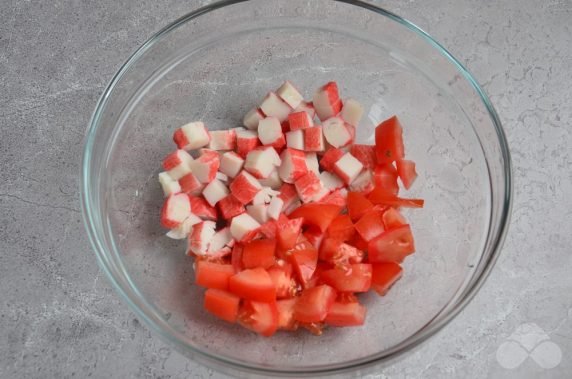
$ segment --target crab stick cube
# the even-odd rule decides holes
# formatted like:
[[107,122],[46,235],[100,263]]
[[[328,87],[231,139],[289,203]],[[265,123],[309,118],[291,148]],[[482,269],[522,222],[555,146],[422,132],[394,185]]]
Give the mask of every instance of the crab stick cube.
[[320,152],[324,150],[324,139],[322,126],[314,126],[314,127],[303,129],[304,133],[304,150],[307,151]]
[[263,178],[259,179],[259,183],[263,186],[269,187],[275,190],[277,190],[281,187],[283,183],[278,173],[278,169],[275,167],[267,178]]
[[206,200],[202,197],[193,196],[189,196],[192,210],[193,214],[204,220],[217,220],[217,213],[215,208],[208,204]]
[[179,193],[177,194],[172,194],[167,197],[162,208],[161,215],[161,224],[166,228],[174,228],[180,225],[191,213],[191,204],[188,195],[183,193]]
[[284,203],[284,202],[280,197],[276,196],[277,197],[273,197],[268,206],[268,216],[272,219],[277,221],[281,213]]
[[285,144],[285,140],[280,122],[276,117],[267,117],[259,121],[258,128],[258,137],[262,144],[272,146],[278,148],[282,148]]
[[375,187],[373,175],[371,170],[365,170],[360,174],[356,178],[350,185],[350,190],[355,192],[370,193]]
[[224,183],[217,179],[215,179],[208,184],[207,184],[202,193],[205,199],[213,208],[216,204],[218,202],[228,195],[229,193],[228,189]]
[[239,200],[243,204],[247,204],[251,202],[255,196],[262,188],[262,187],[255,177],[243,170],[233,181],[230,185],[230,190],[234,197]]
[[232,129],[227,130],[218,130],[210,132],[211,139],[208,145],[208,148],[214,150],[234,150],[236,146],[236,131]]
[[260,223],[259,223],[251,216],[247,213],[242,213],[242,214],[233,218],[231,222],[230,229],[232,237],[237,241],[241,241],[256,231],[260,227]]
[[234,178],[239,173],[242,168],[244,164],[244,159],[234,152],[227,152],[222,155],[219,168],[220,172],[221,172],[231,178]]
[[306,164],[307,166],[308,170],[313,171],[316,175],[320,176],[319,165],[317,155],[314,151],[309,153],[305,153]]
[[348,145],[352,141],[352,137],[351,133],[343,119],[339,117],[330,117],[322,123],[324,136],[326,140],[329,144],[335,148],[342,147]]
[[326,188],[324,186],[322,182],[322,186],[320,190],[311,198],[310,202],[321,202],[322,200],[323,199],[330,194],[330,191]]
[[230,227],[224,227],[215,233],[210,240],[208,250],[209,255],[219,255],[215,253],[221,253],[225,254],[230,253],[230,249],[229,244],[232,245],[233,238],[230,231]]
[[280,188],[278,197],[280,197],[283,201],[284,202],[283,207],[284,209],[288,208],[297,201],[299,202],[299,198],[297,194],[296,189],[294,185],[288,183],[284,183]]
[[304,135],[303,130],[296,130],[288,132],[285,134],[286,138],[286,146],[290,148],[301,150],[304,150]]
[[265,116],[261,111],[261,110],[257,108],[254,108],[249,111],[246,114],[243,119],[243,125],[247,128],[252,130],[256,130],[258,126],[259,121],[263,119]]
[[297,179],[294,184],[298,195],[302,202],[305,203],[312,201],[315,196],[322,190],[323,186],[318,176],[312,171],[308,171],[307,173]]
[[336,205],[342,207],[346,207],[347,203],[347,193],[344,188],[339,190],[336,190],[332,192],[320,200],[321,203],[331,204]]
[[319,163],[322,168],[324,170],[332,172],[334,168],[334,164],[344,155],[344,151],[340,149],[336,148],[329,148],[321,158]]
[[350,153],[345,153],[334,165],[334,172],[347,184],[351,184],[355,178],[359,175],[363,168],[363,164],[358,160]]
[[187,152],[181,149],[179,149],[174,152],[168,155],[163,161],[163,167],[174,181],[179,179],[191,171],[191,166],[193,159]]
[[222,216],[225,220],[229,220],[232,218],[245,212],[245,208],[243,204],[231,194],[220,200],[217,205],[220,212]]
[[298,111],[292,113],[288,115],[289,128],[292,131],[309,128],[314,126],[314,122],[308,113],[304,111]]
[[278,170],[279,175],[281,179],[285,182],[290,183],[294,183],[295,180],[306,173],[308,170],[306,163],[305,154],[303,151],[287,148],[282,153],[280,157],[282,162]]
[[270,203],[272,198],[278,196],[280,193],[277,191],[272,190],[270,187],[263,187],[256,195],[252,201],[252,204],[266,204]]
[[205,255],[208,251],[209,245],[211,240],[215,234],[216,223],[213,221],[204,221],[200,223],[195,225],[194,225],[188,239],[188,249],[187,253],[189,256],[191,252],[197,255]]
[[335,174],[325,171],[324,171],[320,173],[320,179],[326,189],[331,192],[333,191],[344,187],[344,182]]
[[268,178],[272,172],[282,163],[279,155],[278,155],[273,147],[266,147],[264,148],[258,148],[248,153],[245,161],[244,168],[247,171],[257,178]]
[[251,130],[236,130],[237,137],[236,146],[236,153],[242,157],[246,157],[247,153],[259,146],[260,144],[257,131]]
[[219,171],[216,174],[215,178],[225,183],[227,183],[229,179],[227,175]]
[[358,126],[359,122],[360,121],[364,111],[363,107],[359,102],[355,100],[350,98],[351,99],[346,99],[343,103],[342,109],[340,113],[340,117],[349,124],[354,126]]
[[192,172],[198,180],[202,183],[209,183],[215,179],[218,170],[220,166],[220,161],[219,154],[216,152],[208,150],[204,150],[198,158],[191,162],[191,166]]
[[304,111],[305,112],[309,115],[311,119],[314,119],[316,113],[312,102],[301,102],[299,106],[294,109],[294,112]]
[[281,122],[287,120],[289,114],[292,110],[289,105],[285,102],[273,92],[269,92],[260,105],[260,110],[268,117],[276,117]]
[[158,179],[161,185],[165,197],[182,191],[182,189],[178,181],[174,180],[167,172],[162,172],[158,174]]
[[374,168],[376,165],[376,157],[375,146],[371,145],[353,144],[350,149],[350,153],[358,159],[364,166],[364,168]]
[[276,93],[281,99],[293,109],[299,106],[303,100],[303,96],[300,93],[294,86],[291,82],[286,81],[277,89]]
[[202,221],[199,217],[192,213],[191,212],[190,216],[185,219],[180,225],[166,233],[166,236],[172,239],[176,239],[177,240],[187,238],[192,229],[192,226],[202,222]]
[[342,103],[338,91],[338,87],[336,82],[329,82],[320,88],[316,92],[313,97],[313,105],[318,116],[322,121],[337,115],[341,111],[342,107]]
[[254,204],[246,207],[246,212],[252,217],[259,223],[261,224],[265,224],[269,219],[268,210],[269,205],[267,204]]
[[210,136],[203,122],[192,122],[187,124],[186,124],[179,128],[174,132],[173,139],[179,149],[183,149],[188,151],[191,150],[206,146],[210,140]]
[[204,188],[204,184],[201,183],[192,172],[191,172],[180,178],[178,182],[180,186],[182,192],[189,194],[196,195],[200,194]]

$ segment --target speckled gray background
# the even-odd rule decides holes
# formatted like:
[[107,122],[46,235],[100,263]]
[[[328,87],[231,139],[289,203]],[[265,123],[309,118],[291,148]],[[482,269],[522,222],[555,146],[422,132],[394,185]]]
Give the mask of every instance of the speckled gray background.
[[[203,378],[220,376],[212,371],[186,360],[153,336],[121,302],[99,270],[82,227],[77,189],[82,137],[95,103],[107,82],[131,52],[163,25],[207,1],[176,1],[146,0],[134,2],[5,0],[0,7],[0,278],[0,378],[142,377],[149,378]],[[515,187],[512,223],[502,256],[485,286],[466,310],[431,341],[373,377],[433,378],[565,378],[572,372],[572,136],[572,2],[560,0],[536,1],[414,0],[375,2],[405,17],[435,36],[478,77],[496,106],[506,131],[513,156]],[[497,351],[519,326],[535,323],[553,343],[547,357],[561,363],[549,370],[529,358],[516,369],[505,369],[497,358]],[[507,355],[500,350],[501,363]]]

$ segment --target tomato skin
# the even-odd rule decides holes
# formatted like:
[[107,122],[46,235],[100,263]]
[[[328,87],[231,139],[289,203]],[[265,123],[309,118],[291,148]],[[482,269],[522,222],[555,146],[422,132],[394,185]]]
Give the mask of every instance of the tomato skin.
[[384,212],[382,218],[385,229],[390,229],[398,227],[407,224],[406,219],[401,215],[397,209],[390,207]]
[[330,309],[325,319],[325,323],[329,325],[338,327],[353,326],[359,326],[364,324],[366,313],[366,307],[356,302],[343,303],[341,302],[334,302]]
[[401,278],[403,270],[401,266],[397,263],[393,262],[385,262],[379,263],[372,264],[372,288],[381,296],[385,295],[394,283]]
[[378,236],[385,230],[382,219],[383,214],[384,210],[377,208],[373,208],[362,216],[359,221],[355,225],[355,229],[364,240],[368,242],[374,238]]
[[294,309],[297,299],[298,298],[290,298],[292,299],[278,300],[276,304],[278,312],[278,329],[293,331],[298,328],[298,322],[294,318]]
[[376,127],[375,132],[376,157],[378,163],[391,163],[404,157],[404,148],[402,136],[402,128],[397,116],[394,116],[382,122]]
[[317,203],[309,203],[301,206],[292,212],[289,216],[292,219],[302,217],[304,220],[303,224],[317,227],[321,232],[325,232],[331,222],[340,212],[342,208],[339,206],[331,204]]
[[229,288],[232,293],[244,299],[266,302],[274,301],[276,297],[276,290],[273,282],[266,270],[262,268],[256,268],[252,269],[246,269],[232,276],[229,280]]
[[242,261],[243,267],[247,269],[252,268],[261,267],[266,269],[274,265],[275,261],[276,240],[270,239],[258,239],[244,244],[244,247],[242,255]]
[[323,282],[331,286],[336,290],[340,292],[366,292],[370,289],[372,280],[372,264],[362,263],[360,264],[353,264],[349,266],[347,271],[337,268],[323,272],[321,275]]
[[382,205],[396,207],[423,208],[424,204],[424,199],[407,199],[387,194],[383,189],[376,187],[368,196],[368,198],[372,203]]
[[298,299],[294,308],[294,318],[299,321],[305,323],[312,323],[319,322],[324,320],[331,306],[334,302],[336,297],[336,291],[331,287],[327,285],[321,285],[304,290]]
[[355,229],[353,224],[349,215],[345,214],[344,215],[340,215],[333,219],[327,230],[327,237],[334,238],[343,241],[348,241],[352,239],[355,233]]
[[348,192],[347,199],[347,205],[348,213],[352,221],[355,222],[359,220],[365,213],[373,208],[374,204],[367,198],[363,194],[356,192]]
[[205,290],[204,303],[204,307],[207,311],[224,320],[233,323],[236,321],[237,316],[239,309],[240,298],[232,293],[223,290],[212,288]]
[[200,286],[208,288],[227,290],[229,279],[235,273],[232,265],[228,264],[222,264],[214,263],[202,260],[196,261],[195,278],[195,283]]
[[246,328],[267,337],[272,336],[278,328],[278,310],[275,302],[261,302],[249,300],[246,300],[240,309],[238,315],[238,322]]
[[374,183],[375,187],[384,191],[388,195],[397,195],[399,191],[398,181],[397,183],[398,174],[396,170],[392,164],[384,164],[380,165],[377,165],[374,170]]
[[291,264],[287,263],[281,265],[277,264],[271,267],[267,270],[275,286],[276,290],[276,295],[278,299],[285,298],[290,298],[296,295],[296,283],[292,276],[293,276],[293,269]]
[[294,247],[299,236],[304,219],[302,218],[295,218],[289,219],[284,216],[284,219],[280,218],[276,224],[276,228],[277,240],[279,248],[286,250]]
[[396,262],[401,263],[405,257],[415,252],[414,239],[409,225],[404,225],[386,231],[376,238],[369,242],[368,247],[368,259],[370,263],[391,262]]
[[405,188],[408,189],[410,188],[417,177],[416,166],[414,162],[410,160],[397,160],[396,164],[398,176],[399,176]]
[[288,260],[292,265],[296,273],[301,284],[304,285],[311,279],[316,269],[318,261],[318,251],[313,246],[300,250],[291,250],[288,255]]

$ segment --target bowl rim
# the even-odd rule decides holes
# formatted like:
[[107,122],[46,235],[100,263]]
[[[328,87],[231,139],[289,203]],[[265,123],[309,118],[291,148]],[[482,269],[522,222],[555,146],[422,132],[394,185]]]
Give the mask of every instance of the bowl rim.
[[[252,364],[222,356],[217,356],[189,345],[164,333],[150,313],[139,306],[132,292],[126,290],[110,270],[105,247],[100,243],[99,232],[93,223],[97,212],[89,206],[91,180],[90,175],[91,151],[94,145],[100,118],[112,92],[127,71],[145,52],[165,35],[182,25],[200,16],[224,7],[242,3],[249,0],[222,0],[196,9],[175,20],[151,36],[129,57],[113,77],[98,100],[85,135],[80,177],[80,197],[83,220],[91,246],[95,252],[99,265],[123,300],[127,302],[132,311],[164,340],[181,352],[194,355],[214,364],[262,375],[328,375],[351,371],[377,365],[394,359],[418,346],[441,330],[465,308],[478,292],[491,272],[500,254],[509,226],[513,197],[513,184],[511,158],[507,140],[498,115],[489,98],[473,76],[450,52],[426,32],[413,23],[393,13],[375,5],[359,0],[330,0],[336,2],[350,4],[378,14],[399,23],[415,33],[426,41],[453,64],[459,72],[469,83],[479,96],[488,112],[494,127],[498,141],[503,162],[505,192],[503,197],[499,217],[499,228],[491,240],[492,252],[482,264],[482,271],[466,289],[464,296],[445,314],[438,313],[435,317],[443,316],[428,328],[424,327],[398,344],[383,352],[341,364],[304,368],[299,370],[270,368]],[[489,224],[489,236],[491,231]]]

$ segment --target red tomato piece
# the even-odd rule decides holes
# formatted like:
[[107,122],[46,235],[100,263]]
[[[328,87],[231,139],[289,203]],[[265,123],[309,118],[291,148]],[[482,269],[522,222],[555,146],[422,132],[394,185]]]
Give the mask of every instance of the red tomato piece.
[[359,233],[355,233],[354,237],[349,243],[349,244],[362,251],[367,251],[368,249],[368,242],[363,239]]
[[235,273],[241,272],[243,268],[242,263],[242,259],[243,247],[240,243],[235,243],[233,246],[231,254],[231,264],[233,268]]
[[341,211],[341,207],[332,204],[314,203],[309,203],[301,206],[292,212],[289,217],[292,219],[302,217],[304,220],[303,224],[316,226],[320,231],[325,232],[331,222]]
[[375,132],[376,158],[378,163],[389,163],[404,158],[404,148],[402,136],[402,128],[396,115],[390,118],[382,122],[376,127]]
[[399,191],[399,188],[397,180],[398,176],[397,172],[395,168],[392,164],[384,164],[380,165],[377,165],[374,170],[374,183],[375,187],[381,191],[382,190],[389,195],[397,195]]
[[417,177],[416,166],[414,162],[410,160],[397,160],[396,164],[398,176],[399,176],[405,188],[409,189]]
[[372,209],[374,205],[371,201],[366,198],[363,194],[356,192],[348,192],[347,199],[347,203],[348,213],[352,221],[356,222],[358,220],[368,211]]
[[371,145],[365,145],[355,144],[351,146],[350,151],[351,154],[362,163],[365,169],[374,168],[376,164],[376,151],[375,146]]
[[297,299],[293,298],[291,299],[277,300],[276,304],[278,312],[278,328],[284,330],[293,331],[298,328],[298,322],[294,318],[294,309]]
[[242,261],[243,267],[247,269],[261,267],[266,269],[274,265],[275,261],[276,240],[270,239],[257,239],[244,244],[244,247],[242,255]]
[[259,231],[264,237],[271,239],[275,239],[277,236],[276,237],[277,228],[277,224],[275,220],[270,220],[260,226]]
[[319,250],[321,244],[324,237],[325,233],[321,232],[318,228],[313,227],[309,227],[303,234],[306,238],[307,240],[314,248]]
[[278,245],[281,249],[289,249],[293,248],[297,240],[300,233],[303,222],[303,218],[295,218],[289,219],[286,217],[281,217],[276,224],[277,239]]
[[309,323],[319,322],[324,320],[336,298],[336,291],[331,287],[327,285],[320,285],[315,287],[304,290],[296,302],[294,309],[294,318],[300,322]]
[[229,278],[235,273],[232,265],[228,264],[219,264],[201,260],[196,262],[195,279],[195,283],[200,286],[208,288],[212,288],[226,290],[228,289]]
[[349,215],[345,214],[346,215],[340,215],[333,219],[330,225],[327,230],[327,236],[333,238],[337,239],[341,241],[348,241],[352,239],[355,233],[355,229],[353,224]]
[[370,241],[374,238],[378,236],[385,230],[383,224],[382,217],[384,210],[374,207],[362,216],[359,220],[355,225],[355,229],[365,241]]
[[274,284],[276,289],[276,294],[277,298],[290,298],[296,295],[297,289],[297,285],[295,281],[292,276],[293,274],[292,264],[287,263],[283,265],[277,264],[268,269],[268,273]]
[[347,203],[346,198],[339,189],[332,192],[321,199],[320,202],[324,204],[330,204],[335,205],[341,207],[346,207]]
[[334,302],[331,307],[325,319],[325,323],[329,325],[339,327],[364,325],[366,313],[366,307],[356,302],[346,303],[338,302]]
[[357,303],[358,299],[356,295],[352,293],[348,292],[340,292],[342,293],[338,293],[336,298],[336,302],[341,303]]
[[406,225],[407,223],[406,219],[401,215],[397,209],[390,207],[384,212],[382,218],[385,229],[391,229],[399,226]]
[[344,270],[336,268],[321,273],[321,277],[323,282],[331,286],[339,292],[366,292],[370,289],[372,281],[372,268],[371,264],[363,263],[358,264],[353,264],[348,267],[348,270]]
[[211,313],[220,318],[229,322],[234,323],[236,320],[239,309],[240,298],[233,294],[223,290],[212,288],[205,290],[204,303],[204,308]]
[[358,263],[362,261],[363,257],[363,252],[350,244],[344,243],[334,238],[328,238],[323,241],[320,251],[320,259],[336,266],[346,266],[351,263]]
[[318,251],[313,246],[302,250],[291,250],[288,256],[289,260],[293,267],[299,279],[302,284],[306,284],[312,277],[316,269],[318,260]]
[[393,195],[389,195],[384,191],[376,187],[369,195],[368,198],[372,203],[382,205],[396,207],[423,208],[424,204],[424,199],[407,199],[398,197]]
[[389,289],[395,282],[401,278],[402,274],[402,267],[398,263],[392,262],[384,262],[382,263],[378,263],[372,264],[372,288],[381,296],[385,295]]
[[229,279],[229,288],[231,292],[242,298],[251,300],[267,302],[274,301],[276,297],[276,290],[273,282],[268,273],[265,269],[258,267],[260,268],[248,269],[238,272]]
[[246,300],[239,311],[238,318],[238,322],[244,327],[264,336],[270,336],[274,334],[278,328],[278,310],[275,302],[262,302]]
[[376,238],[369,242],[368,247],[368,258],[371,263],[388,262],[402,262],[405,257],[415,252],[415,249],[413,236],[409,225],[404,225],[386,231]]

